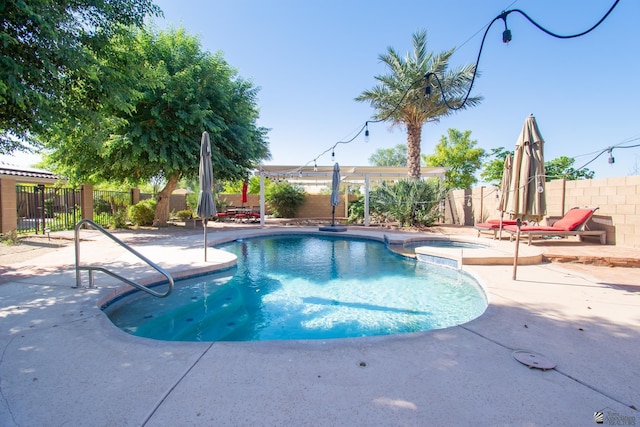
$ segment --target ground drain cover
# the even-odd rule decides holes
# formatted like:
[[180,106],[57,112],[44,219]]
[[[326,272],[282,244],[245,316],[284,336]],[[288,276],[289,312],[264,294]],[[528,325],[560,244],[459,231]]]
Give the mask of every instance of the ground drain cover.
[[534,352],[526,350],[515,350],[512,354],[515,359],[521,363],[531,368],[546,370],[555,368],[556,363],[552,361],[545,356],[541,354]]

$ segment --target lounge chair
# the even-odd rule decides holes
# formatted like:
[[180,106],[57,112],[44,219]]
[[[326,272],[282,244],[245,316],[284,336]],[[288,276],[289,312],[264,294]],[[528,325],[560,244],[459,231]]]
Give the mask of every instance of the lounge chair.
[[[483,223],[477,223],[474,227],[478,232],[478,236],[479,238],[482,232],[493,232],[493,238],[496,239],[500,230],[500,219],[493,219],[487,221]],[[506,225],[516,225],[516,220],[502,220],[503,230]]]
[[[533,236],[577,236],[581,241],[583,236],[599,236],[601,244],[606,244],[606,230],[589,230],[585,227],[587,223],[597,209],[598,208],[576,208],[571,209],[559,220],[547,226],[537,226],[529,225],[521,226],[521,234],[526,234],[528,237],[528,243],[530,246]],[[502,228],[505,231],[511,234],[510,239],[517,233],[517,226],[513,225],[509,225]]]

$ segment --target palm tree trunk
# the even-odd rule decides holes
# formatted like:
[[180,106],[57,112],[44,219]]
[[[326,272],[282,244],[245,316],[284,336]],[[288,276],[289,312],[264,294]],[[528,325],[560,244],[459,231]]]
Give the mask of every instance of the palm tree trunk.
[[407,158],[408,174],[410,178],[420,178],[421,172],[420,168],[421,152],[421,125],[407,124]]
[[176,189],[179,179],[179,174],[172,174],[169,178],[165,186],[158,194],[158,198],[153,225],[157,227],[166,227],[169,218],[170,210],[170,197],[172,192]]

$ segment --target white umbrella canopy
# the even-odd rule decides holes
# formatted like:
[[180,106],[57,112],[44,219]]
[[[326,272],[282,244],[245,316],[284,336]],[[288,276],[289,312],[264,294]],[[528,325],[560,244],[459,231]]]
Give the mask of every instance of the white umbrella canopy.
[[199,184],[200,188],[196,213],[199,217],[203,219],[204,237],[204,260],[207,261],[207,222],[210,217],[216,214],[216,209],[212,191],[213,181],[213,171],[211,157],[211,148],[210,139],[208,134],[205,130],[202,135],[200,153],[199,178]]

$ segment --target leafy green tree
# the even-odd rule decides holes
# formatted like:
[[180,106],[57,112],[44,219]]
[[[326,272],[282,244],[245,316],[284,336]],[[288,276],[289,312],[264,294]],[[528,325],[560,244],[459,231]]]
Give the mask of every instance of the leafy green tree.
[[[437,122],[441,117],[450,116],[455,110],[448,109],[443,100],[443,94],[450,105],[460,105],[470,85],[475,66],[469,65],[449,70],[449,61],[454,49],[435,54],[427,51],[426,30],[416,32],[413,36],[413,52],[403,58],[391,46],[379,58],[389,69],[389,74],[375,76],[380,84],[363,93],[354,100],[369,103],[376,111],[374,118],[378,120],[390,121],[392,125],[405,127],[407,132],[407,162],[410,178],[420,178],[421,142],[422,127],[424,123]],[[438,86],[433,86],[431,96],[425,96],[424,76],[428,73],[435,73],[442,83],[443,93]],[[482,97],[469,97],[462,109],[478,105]]]
[[397,144],[395,148],[379,149],[368,158],[369,164],[380,167],[406,167],[407,163],[407,148],[406,144]]
[[[105,69],[102,75],[96,74],[96,65],[113,54],[109,46],[114,37],[126,36],[129,27],[142,27],[146,16],[158,16],[162,11],[150,0],[115,0],[109,1],[77,0],[31,0],[27,1],[7,0],[1,3],[0,44],[0,153],[6,154],[24,148],[22,142],[37,143],[36,137],[63,116],[89,113],[92,109],[80,108],[103,102],[114,102],[121,96],[130,97],[129,89],[124,85],[111,84],[109,71]],[[89,96],[78,96],[78,90]]]
[[578,170],[574,169],[573,166],[575,159],[565,156],[561,156],[546,162],[545,164],[546,181],[549,181],[559,179],[572,180],[593,179],[595,175],[595,172],[585,168]]
[[138,59],[138,72],[142,73],[135,86],[140,95],[133,100],[132,107],[97,109],[97,121],[78,127],[71,123],[58,127],[48,142],[54,151],[47,160],[59,171],[78,180],[90,181],[111,180],[135,183],[147,181],[154,177],[162,177],[166,185],[159,192],[154,222],[155,226],[165,226],[169,216],[169,197],[182,177],[194,177],[198,174],[201,133],[207,131],[211,139],[214,176],[216,180],[237,179],[245,176],[261,160],[269,157],[266,135],[267,130],[257,126],[256,90],[249,82],[238,77],[236,71],[226,63],[220,54],[213,55],[202,50],[198,38],[189,35],[181,29],[162,32],[138,31],[134,44],[126,47],[128,52],[134,52]]
[[[559,157],[545,162],[545,170],[546,176],[545,181],[549,181],[559,179],[573,180],[588,179],[593,179],[596,173],[586,168],[578,170],[574,169],[573,166],[575,159],[564,156]],[[489,155],[492,159],[484,163],[481,178],[486,182],[492,185],[499,186],[501,182],[504,169],[504,160],[508,154],[515,154],[508,151],[503,147],[499,147],[491,150]]]
[[270,186],[265,191],[265,200],[269,205],[275,217],[288,218],[294,218],[299,208],[305,202],[306,194],[302,187],[293,185],[285,181]]
[[477,181],[475,175],[476,171],[481,168],[483,159],[485,155],[484,149],[479,148],[475,148],[477,141],[470,139],[471,131],[469,130],[462,132],[455,129],[448,129],[448,136],[443,135],[434,150],[434,154],[430,155],[424,156],[426,166],[447,167],[448,169],[445,175],[445,186],[449,189],[470,189]]
[[406,179],[393,183],[383,182],[381,186],[371,191],[370,196],[370,204],[372,213],[384,221],[398,221],[401,226],[427,226],[432,224],[437,220],[439,203],[443,195],[439,179],[432,178],[427,180]]
[[483,164],[480,176],[483,181],[494,186],[499,186],[501,182],[503,173],[505,160],[508,154],[513,154],[513,151],[508,151],[503,147],[502,147],[492,149],[488,155],[489,159]]

